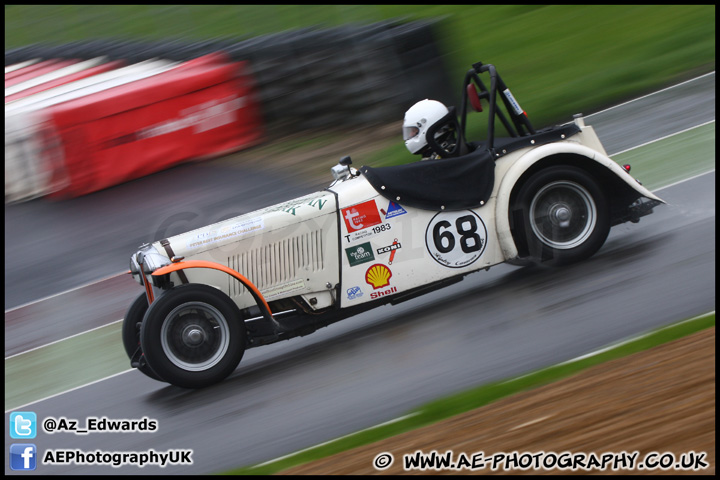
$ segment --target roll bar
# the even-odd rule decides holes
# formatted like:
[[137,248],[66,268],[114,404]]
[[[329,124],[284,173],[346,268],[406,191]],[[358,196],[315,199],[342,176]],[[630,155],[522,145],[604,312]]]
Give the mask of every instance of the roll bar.
[[[489,113],[487,144],[487,149],[491,151],[494,147],[495,131],[495,118],[498,118],[511,137],[517,137],[535,134],[536,132],[526,114],[512,95],[493,65],[478,62],[473,64],[471,69],[465,75],[462,92],[460,131],[458,133],[458,143],[462,144],[466,136],[467,112],[467,104],[469,100],[476,110],[481,111],[481,105],[480,100],[487,100],[489,104]],[[484,73],[488,73],[490,77],[490,86],[489,91],[478,75]],[[498,108],[497,101],[498,93],[502,93],[501,98],[510,121],[502,110]],[[476,95],[477,99],[471,96]],[[480,89],[479,93],[476,88]]]

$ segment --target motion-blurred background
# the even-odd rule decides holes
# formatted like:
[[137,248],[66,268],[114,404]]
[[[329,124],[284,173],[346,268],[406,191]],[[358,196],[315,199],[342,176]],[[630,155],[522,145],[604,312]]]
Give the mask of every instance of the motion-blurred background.
[[[495,64],[536,126],[568,121],[574,112],[590,113],[622,100],[714,69],[714,6],[549,6],[269,5],[265,6],[133,5],[11,5],[5,7],[6,115],[5,146],[6,204],[48,195],[55,199],[78,197],[191,160],[221,157],[240,150],[268,166],[278,152],[304,151],[305,168],[316,162],[328,167],[329,158],[308,158],[307,153],[337,143],[362,147],[363,163],[390,164],[413,160],[402,148],[399,125],[405,110],[418,100],[431,97],[456,106],[464,73],[476,61]],[[482,135],[482,119],[470,124],[472,135]],[[327,156],[354,153],[329,150]],[[242,163],[243,152],[233,158]]]
[[[160,420],[161,436],[42,436],[38,447],[119,450],[194,448],[196,463],[188,470],[144,469],[144,473],[207,473],[270,460],[402,416],[412,407],[467,388],[519,375],[577,357],[669,323],[715,309],[714,174],[662,191],[669,204],[635,226],[617,227],[600,256],[561,273],[500,266],[438,293],[332,326],[311,336],[249,352],[238,374],[215,388],[188,394],[128,370],[119,321],[142,289],[126,274],[129,258],[140,244],[172,236],[325,188],[332,180],[329,170],[343,155],[351,155],[354,165],[380,166],[416,161],[403,145],[401,127],[404,112],[416,101],[430,97],[457,105],[464,74],[475,61],[494,64],[536,128],[571,121],[573,113],[590,114],[692,78],[700,79],[589,118],[614,161],[633,164],[633,174],[652,190],[714,169],[714,75],[715,63],[715,5],[552,5],[548,6],[388,5],[212,5],[5,5],[5,264],[6,410],[25,405],[42,416],[132,418],[143,415]],[[679,434],[658,414],[667,436],[645,428],[633,408],[620,408],[660,452],[663,439],[694,441],[705,432],[714,447],[714,395],[711,416],[705,409]],[[484,114],[471,114],[468,139],[484,137]],[[51,473],[108,473],[108,466],[70,466]],[[692,391],[677,401],[691,415],[697,398]],[[617,153],[701,125],[693,130],[625,153]],[[653,405],[667,397],[651,393],[636,400]],[[446,410],[456,404],[439,401],[435,409]],[[621,426],[613,415],[599,420]],[[596,451],[615,450],[606,443]]]

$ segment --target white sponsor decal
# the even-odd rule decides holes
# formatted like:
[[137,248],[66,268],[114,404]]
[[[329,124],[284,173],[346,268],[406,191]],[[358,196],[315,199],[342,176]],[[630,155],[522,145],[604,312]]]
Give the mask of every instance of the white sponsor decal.
[[228,225],[223,227],[218,230],[203,231],[195,234],[187,240],[187,248],[196,248],[207,245],[212,244],[225,239],[243,236],[256,231],[264,229],[264,222],[262,217],[256,217],[232,225]]
[[262,295],[267,299],[275,297],[289,293],[294,291],[301,290],[305,288],[305,282],[303,279],[299,279],[292,282],[279,285],[273,287],[265,290],[261,290]]
[[353,232],[347,235],[343,235],[348,243],[352,243],[361,240],[371,237],[376,234],[370,229],[367,229],[356,232]]
[[510,103],[512,105],[513,109],[517,115],[522,115],[524,112],[520,106],[519,105],[519,104],[511,93],[509,89],[505,89],[503,93]]

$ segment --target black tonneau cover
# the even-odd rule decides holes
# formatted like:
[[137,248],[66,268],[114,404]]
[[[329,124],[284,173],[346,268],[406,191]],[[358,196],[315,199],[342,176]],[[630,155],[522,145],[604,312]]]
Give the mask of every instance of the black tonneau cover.
[[522,148],[540,145],[562,140],[580,132],[580,128],[573,123],[567,125],[552,127],[527,136],[496,139],[494,151],[488,151],[481,142],[472,145],[475,149],[472,153],[459,157],[421,161],[405,165],[377,168],[362,166],[360,170],[372,186],[385,198],[415,208],[437,211],[444,210],[459,210],[480,207],[488,201],[493,189],[495,160],[511,152]]

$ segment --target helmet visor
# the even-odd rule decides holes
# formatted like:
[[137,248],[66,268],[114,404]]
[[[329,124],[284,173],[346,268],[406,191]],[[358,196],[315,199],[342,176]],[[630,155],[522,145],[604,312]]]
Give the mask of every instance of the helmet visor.
[[407,126],[403,127],[403,139],[406,141],[418,135],[419,131],[418,127],[412,126]]

